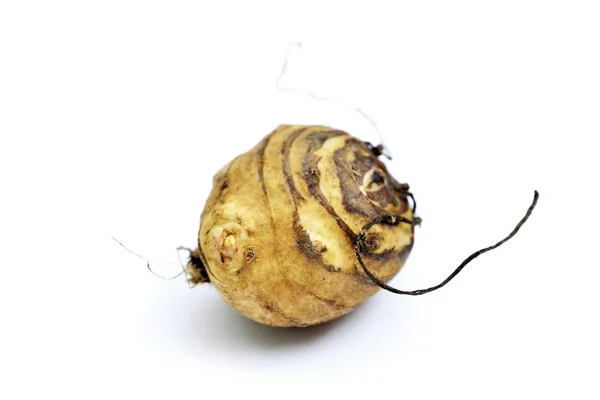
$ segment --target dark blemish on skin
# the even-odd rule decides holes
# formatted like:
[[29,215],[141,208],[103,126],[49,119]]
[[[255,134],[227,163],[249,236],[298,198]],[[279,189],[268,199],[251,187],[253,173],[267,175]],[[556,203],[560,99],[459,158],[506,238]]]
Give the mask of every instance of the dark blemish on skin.
[[295,204],[296,204],[305,200],[297,189],[293,180],[293,175],[291,170],[290,161],[290,157],[291,149],[295,141],[301,134],[305,132],[309,128],[303,128],[296,131],[290,135],[284,144],[282,148],[281,152],[283,159],[283,171],[287,185],[289,189]]
[[379,234],[367,234],[367,236],[364,241],[365,246],[365,250],[369,251],[370,252],[374,251],[380,247],[380,239],[381,239]]
[[[385,207],[392,205],[395,209],[395,213],[403,214],[409,208],[408,197],[408,185],[397,182],[389,173],[384,164],[374,157],[364,143],[355,139],[350,139],[343,148],[336,151],[334,155],[336,170],[342,191],[342,204],[349,213],[366,217],[372,219],[383,213],[388,213]],[[361,191],[360,186],[364,184],[365,176],[371,171],[371,185],[384,185],[375,191],[367,192],[365,196]],[[347,158],[353,152],[354,160],[348,166]]]
[[375,146],[372,144],[368,142],[364,142],[364,144],[368,147],[370,152],[376,157],[380,157],[383,153],[384,151],[385,150],[383,145],[382,144]]
[[[265,181],[264,174],[264,158],[266,149],[269,144],[271,138],[275,131],[267,136],[264,140],[258,151],[259,160],[258,161],[258,173],[260,185],[266,202],[266,205],[269,211],[270,225],[275,235],[277,230],[273,216],[271,203],[268,194]],[[277,246],[277,243],[274,245]]]
[[316,249],[311,240],[309,236],[305,230],[300,224],[297,212],[294,216],[293,230],[296,238],[296,244],[298,248],[302,253],[307,258],[313,261],[320,266],[326,270],[330,272],[340,272],[340,270],[331,265],[327,264],[324,262],[320,251]]
[[259,157],[259,167],[258,172],[260,185],[263,192],[266,197],[267,195],[267,191],[265,182],[264,177],[264,155],[271,138],[271,134],[265,138],[257,153]]
[[190,282],[194,285],[205,282],[210,282],[210,279],[207,270],[203,261],[202,260],[201,255],[199,249],[197,249],[191,252],[190,251],[190,256],[188,264],[196,272],[190,280]]
[[253,248],[249,248],[245,255],[245,258],[248,263],[250,263],[254,261],[256,257],[255,251]]
[[313,244],[313,245],[317,252],[322,253],[323,253],[327,251],[327,247],[320,241],[319,240],[315,240]]
[[213,203],[211,204],[218,204],[222,199],[226,190],[229,186],[228,176],[234,163],[242,156],[240,155],[230,162],[227,168],[222,177],[219,178],[220,184],[220,189]]
[[272,301],[265,299],[261,299],[262,307],[269,312],[275,315],[289,323],[294,326],[301,327],[307,326],[306,324],[302,323],[297,320],[286,315],[277,307],[275,305]]
[[309,192],[313,197],[335,220],[340,228],[342,229],[350,243],[353,244],[356,240],[357,236],[341,217],[337,213],[329,203],[320,188],[320,172],[317,166],[320,158],[310,153],[305,157],[303,165],[304,179],[307,185]]
[[320,296],[315,293],[311,291],[306,287],[302,286],[295,282],[292,283],[305,293],[316,300],[323,303],[332,308],[339,310],[343,310],[352,308],[341,304],[337,301],[333,300]]
[[366,217],[371,219],[380,214],[381,212],[371,201],[362,194],[359,186],[362,184],[365,173],[373,167],[373,160],[368,157],[356,158],[354,162],[350,164],[345,160],[350,152],[361,149],[356,147],[363,143],[355,140],[348,140],[344,147],[336,151],[334,155],[334,160],[336,172],[342,193],[342,203],[346,211],[351,214]]
[[385,177],[377,170],[375,171],[374,171],[372,176],[372,180],[371,184],[384,184],[385,182]]

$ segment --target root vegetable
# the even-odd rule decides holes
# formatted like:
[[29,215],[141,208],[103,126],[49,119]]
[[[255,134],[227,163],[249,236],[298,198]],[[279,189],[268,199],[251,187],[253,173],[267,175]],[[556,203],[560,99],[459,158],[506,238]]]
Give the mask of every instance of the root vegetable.
[[281,327],[303,327],[325,323],[349,313],[382,288],[393,293],[407,295],[421,295],[444,287],[469,263],[482,254],[497,248],[512,238],[529,218],[538,200],[538,191],[527,212],[509,235],[495,244],[477,251],[465,259],[448,278],[436,286],[412,291],[397,290],[387,284],[402,269],[413,247],[415,226],[421,221],[415,214],[416,204],[407,184],[400,183],[393,178],[379,158],[381,150],[346,133],[323,126],[281,125],[252,149],[231,161],[214,176],[213,187],[201,216],[197,250],[192,251],[186,271],[190,283],[194,285],[204,282],[212,283],[228,304],[241,314],[259,323]]
[[[198,244],[187,267],[190,283],[211,282],[228,304],[243,315],[255,321],[272,326],[299,327],[320,324],[349,313],[381,288],[365,274],[355,256],[355,245],[362,228],[376,217],[392,214],[417,222],[409,198],[408,185],[397,182],[378,158],[380,153],[372,146],[344,132],[321,126],[283,125],[267,136],[254,148],[231,161],[215,175],[212,189],[201,216]],[[369,267],[384,282],[389,281],[400,271],[410,253],[414,239],[414,224],[399,224],[395,226],[375,225],[365,234],[364,243],[368,250],[363,256]]]

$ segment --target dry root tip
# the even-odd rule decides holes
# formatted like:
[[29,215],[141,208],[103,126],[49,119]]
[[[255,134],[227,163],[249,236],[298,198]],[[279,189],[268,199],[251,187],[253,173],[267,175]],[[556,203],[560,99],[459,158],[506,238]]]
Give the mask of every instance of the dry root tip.
[[365,142],[369,149],[375,156],[375,157],[379,157],[384,154],[387,158],[391,158],[386,154],[386,150],[385,147],[381,144],[380,144],[376,146],[369,142]]
[[188,283],[193,287],[201,283],[210,282],[210,279],[207,271],[201,259],[200,254],[198,249],[192,251],[188,249],[181,248],[179,249],[188,250],[190,253],[189,260],[185,268],[185,271],[188,279]]

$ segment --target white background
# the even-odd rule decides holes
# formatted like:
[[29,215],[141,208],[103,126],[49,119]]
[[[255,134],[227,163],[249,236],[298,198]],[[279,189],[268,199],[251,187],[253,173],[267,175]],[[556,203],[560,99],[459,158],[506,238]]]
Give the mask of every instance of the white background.
[[[598,398],[599,345],[598,168],[596,139],[600,132],[600,5],[592,1],[264,2],[134,1],[3,1],[0,5],[0,318],[0,397],[4,399],[58,396],[62,398],[250,398],[343,398],[351,394],[377,399]],[[156,261],[157,273],[178,274],[176,246],[194,246],[201,211],[215,172],[228,160],[253,146],[280,123],[327,124],[374,142],[380,140],[369,124],[345,104],[362,107],[377,123],[394,159],[387,164],[397,178],[412,185],[423,221],[410,259],[393,285],[409,290],[437,284],[468,254],[503,237],[524,214],[537,188],[541,200],[531,219],[513,241],[477,260],[446,288],[426,296],[411,298],[381,292],[343,320],[312,329],[282,330],[260,326],[232,312],[209,284],[189,290],[183,277],[166,282],[147,272],[144,261],[124,251],[109,237],[114,236],[138,253]],[[304,48],[293,53],[282,85],[337,98],[342,102],[320,102],[299,94],[277,92],[275,83],[290,43],[301,41]]]

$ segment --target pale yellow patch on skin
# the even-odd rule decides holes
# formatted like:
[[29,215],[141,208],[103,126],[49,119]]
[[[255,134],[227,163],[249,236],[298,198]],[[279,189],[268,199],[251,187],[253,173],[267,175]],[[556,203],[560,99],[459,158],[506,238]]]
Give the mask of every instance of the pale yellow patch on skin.
[[[354,257],[348,255],[348,251],[347,240],[343,240],[344,233],[327,212],[323,208],[312,203],[305,205],[301,205],[299,210],[300,222],[306,231],[315,247],[320,247],[325,250],[320,253],[324,263],[330,265],[339,270],[350,272],[354,269]],[[316,241],[320,244],[315,245]]]

